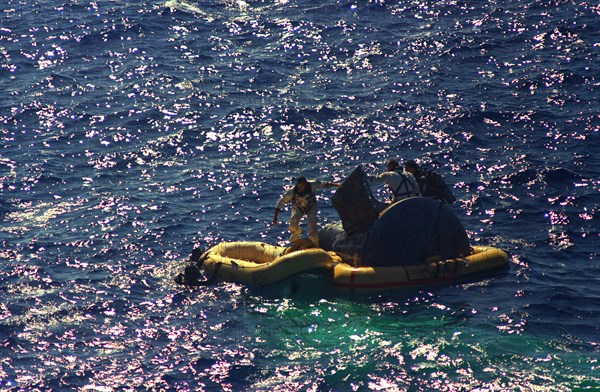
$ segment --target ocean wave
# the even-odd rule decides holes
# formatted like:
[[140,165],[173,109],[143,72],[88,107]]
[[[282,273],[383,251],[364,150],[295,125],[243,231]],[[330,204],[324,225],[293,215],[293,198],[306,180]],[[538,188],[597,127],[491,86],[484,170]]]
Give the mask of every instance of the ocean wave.
[[546,169],[541,173],[546,182],[550,185],[555,186],[560,186],[567,185],[574,186],[574,182],[583,178],[581,175],[570,170],[563,168],[556,168],[554,169]]
[[[569,390],[599,385],[595,370],[598,347],[598,219],[600,200],[597,99],[597,5],[539,1],[487,3],[343,1],[201,1],[61,3],[50,0],[40,3],[10,2],[3,8],[0,74],[6,91],[0,102],[0,260],[0,319],[1,389],[190,389],[263,389],[276,386],[292,389],[548,389]],[[340,181],[359,164],[370,174],[380,173],[391,156],[415,158],[444,176],[459,200],[450,207],[464,224],[474,245],[495,245],[509,252],[512,266],[505,274],[481,282],[431,290],[359,296],[339,293],[315,273],[276,286],[257,289],[231,283],[195,288],[180,287],[173,282],[174,264],[182,264],[195,244],[210,246],[224,240],[255,240],[287,245],[287,225],[270,226],[275,202],[298,175]],[[319,193],[320,224],[338,221],[330,191]]]

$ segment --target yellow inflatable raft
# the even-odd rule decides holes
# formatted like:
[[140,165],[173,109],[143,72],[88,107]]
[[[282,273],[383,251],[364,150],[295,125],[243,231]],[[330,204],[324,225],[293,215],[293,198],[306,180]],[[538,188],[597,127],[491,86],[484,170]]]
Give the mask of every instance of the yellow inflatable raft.
[[280,247],[258,242],[223,242],[210,249],[201,257],[203,270],[206,275],[218,280],[244,283],[252,285],[263,286],[275,283],[296,274],[316,269],[329,269],[342,260],[334,253],[315,248],[295,251],[289,248]]
[[384,267],[353,266],[343,261],[336,253],[314,248],[299,250],[275,246],[258,242],[224,242],[207,251],[201,256],[202,266],[205,275],[220,281],[237,282],[255,286],[263,286],[272,284],[294,275],[313,270],[320,270],[333,286],[345,291],[356,292],[378,292],[410,288],[425,288],[433,286],[448,285],[477,280],[508,268],[508,256],[503,250],[490,247],[473,247],[470,255],[464,258],[435,261],[415,265]]
[[427,262],[422,264],[390,267],[385,266],[371,267],[354,267],[345,263],[336,264],[331,273],[332,284],[337,288],[353,292],[376,292],[410,288],[423,288],[435,286],[457,284],[462,282],[479,280],[485,277],[499,272],[508,268],[508,255],[498,248],[477,246],[472,248],[471,254],[464,258],[460,258]]

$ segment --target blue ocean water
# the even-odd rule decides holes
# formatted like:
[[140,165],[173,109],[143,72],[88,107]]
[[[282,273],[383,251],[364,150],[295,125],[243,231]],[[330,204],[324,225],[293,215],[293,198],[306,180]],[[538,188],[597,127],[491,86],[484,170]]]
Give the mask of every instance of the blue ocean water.
[[[0,12],[0,390],[489,390],[591,390],[600,388],[600,23],[598,1],[501,1],[229,0],[107,1],[103,2],[2,0]],[[287,242],[286,225],[269,226],[275,202],[296,175],[340,181],[358,164],[374,174],[389,157],[420,160],[451,182],[458,202],[451,207],[468,230],[472,243],[500,247],[511,254],[511,269],[506,275],[472,284],[426,291],[359,296],[338,294],[315,276],[298,277],[296,292],[284,284],[266,291],[228,283],[191,289],[172,282],[194,246],[206,247],[223,240]],[[321,224],[338,221],[326,191],[319,200]]]

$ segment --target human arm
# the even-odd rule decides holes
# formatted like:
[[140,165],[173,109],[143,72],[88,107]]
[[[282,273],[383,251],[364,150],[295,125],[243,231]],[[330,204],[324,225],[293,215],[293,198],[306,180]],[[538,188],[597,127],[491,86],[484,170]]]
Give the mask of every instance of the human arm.
[[278,215],[281,210],[282,209],[276,208],[275,207],[274,214],[272,222],[273,225],[277,225],[278,223]]
[[442,190],[443,201],[449,204],[453,204],[456,200],[456,198],[451,190],[448,185],[444,183],[444,187]]
[[435,196],[440,200],[445,203],[449,204],[453,204],[456,200],[456,198],[442,176],[436,173],[433,173],[429,176],[431,189],[435,192]]
[[371,183],[378,184],[384,183],[389,184],[390,177],[393,175],[392,172],[384,172],[377,175],[375,175],[367,176],[367,180]]
[[291,189],[284,193],[278,201],[276,205],[272,222],[273,226],[278,224],[278,217],[279,213],[285,205],[291,201],[293,197],[293,189]]
[[316,181],[308,181],[310,182],[313,189],[323,189],[335,187],[340,187],[340,184],[334,182],[320,181],[314,180]]

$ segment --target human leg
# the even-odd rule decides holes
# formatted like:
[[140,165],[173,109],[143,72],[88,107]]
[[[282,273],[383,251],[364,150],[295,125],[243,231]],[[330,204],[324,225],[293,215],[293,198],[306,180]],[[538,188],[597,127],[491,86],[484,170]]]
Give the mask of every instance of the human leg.
[[291,234],[290,241],[291,242],[297,241],[299,239],[302,232],[299,222],[303,215],[300,210],[296,208],[292,208],[292,211],[289,224],[288,230]]
[[316,206],[313,206],[307,215],[308,227],[309,237],[315,246],[317,247],[319,246],[318,223],[318,219]]

